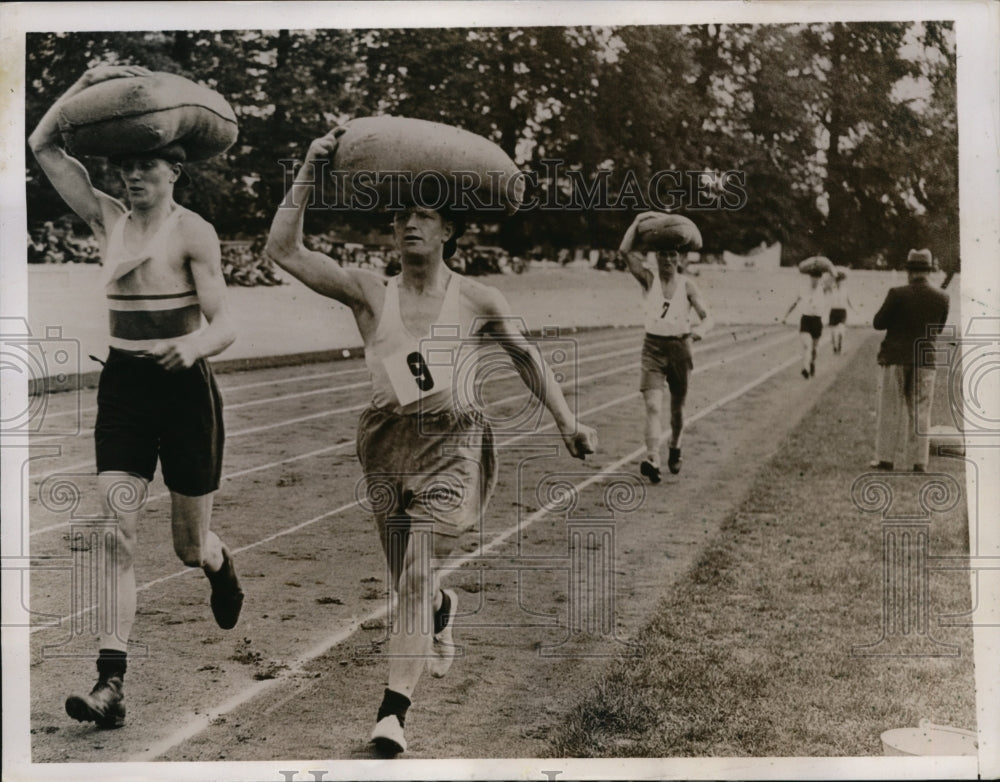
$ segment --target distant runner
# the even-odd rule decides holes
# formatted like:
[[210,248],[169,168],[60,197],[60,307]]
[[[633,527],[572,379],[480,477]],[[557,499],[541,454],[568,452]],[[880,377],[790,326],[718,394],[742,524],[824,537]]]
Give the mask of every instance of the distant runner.
[[832,287],[829,293],[830,300],[829,325],[831,329],[831,341],[834,354],[841,354],[843,350],[843,341],[847,316],[847,308],[849,307],[856,312],[847,292],[847,271],[841,268],[837,268],[834,275]]
[[807,380],[814,376],[818,342],[823,332],[823,317],[826,313],[829,305],[822,283],[823,271],[813,271],[808,274],[808,281],[804,290],[795,300],[780,322],[785,323],[796,306],[800,306],[801,315],[799,329],[802,352],[802,365],[801,374]]
[[[624,235],[619,250],[624,256],[628,268],[643,290],[645,334],[642,351],[640,387],[645,406],[645,422],[644,437],[647,453],[639,471],[653,483],[661,482],[660,443],[662,436],[661,417],[665,385],[670,391],[670,437],[667,465],[673,475],[681,470],[681,439],[683,431],[683,410],[693,363],[690,342],[702,339],[713,326],[713,321],[703,303],[697,286],[691,279],[678,273],[678,265],[688,251],[701,249],[701,236],[695,224],[685,217],[654,212],[645,212],[637,216]],[[644,254],[635,250],[637,236],[641,242],[641,226],[646,221],[661,221],[669,216],[672,226],[657,235],[656,263],[651,269],[644,264]],[[693,328],[691,324],[691,310],[697,314],[700,322]]]

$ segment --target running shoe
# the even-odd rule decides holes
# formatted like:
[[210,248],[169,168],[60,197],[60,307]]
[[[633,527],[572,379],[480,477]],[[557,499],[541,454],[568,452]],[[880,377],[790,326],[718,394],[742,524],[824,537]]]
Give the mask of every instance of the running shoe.
[[84,722],[90,721],[95,722],[98,728],[105,729],[121,728],[124,724],[126,712],[123,694],[123,679],[118,676],[112,676],[107,679],[99,679],[89,694],[80,696],[74,695],[67,698],[65,708],[68,715],[77,721]]
[[656,484],[661,481],[661,472],[659,468],[647,460],[641,461],[640,469],[640,473],[649,479],[651,483]]
[[432,676],[440,678],[446,675],[454,660],[455,650],[453,635],[453,626],[454,618],[457,612],[457,594],[451,589],[441,591],[445,597],[440,608],[434,615],[435,629],[441,627],[441,631],[435,632],[433,639],[432,656],[428,661],[427,666]]
[[670,448],[669,451],[668,460],[667,464],[671,474],[678,474],[681,469],[682,460],[680,448]]
[[383,756],[393,756],[405,752],[407,745],[402,726],[397,715],[391,714],[384,717],[377,722],[371,737],[371,741],[375,746],[378,753]]
[[212,588],[211,597],[211,606],[215,620],[221,629],[231,629],[236,625],[239,618],[244,599],[244,594],[236,574],[232,557],[227,547],[222,546],[223,564],[217,572],[206,572]]

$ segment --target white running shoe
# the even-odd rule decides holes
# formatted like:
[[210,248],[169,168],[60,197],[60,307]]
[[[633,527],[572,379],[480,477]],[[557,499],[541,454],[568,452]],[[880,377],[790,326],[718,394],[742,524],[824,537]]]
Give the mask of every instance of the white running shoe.
[[404,752],[407,746],[402,727],[396,715],[390,714],[378,721],[371,736],[371,742],[375,744],[378,752],[382,755],[395,755]]
[[432,650],[432,655],[427,664],[429,670],[432,676],[440,678],[446,675],[454,660],[455,654],[455,649],[453,637],[453,631],[454,619],[457,613],[457,594],[451,589],[441,591],[448,596],[450,603],[448,610],[447,624],[441,632],[434,635]]

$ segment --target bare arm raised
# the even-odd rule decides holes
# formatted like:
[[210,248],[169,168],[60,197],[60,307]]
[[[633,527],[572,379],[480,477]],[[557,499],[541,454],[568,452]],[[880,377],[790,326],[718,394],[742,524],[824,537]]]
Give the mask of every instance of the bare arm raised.
[[579,422],[572,412],[555,377],[538,350],[517,328],[511,314],[507,301],[498,290],[480,285],[473,294],[477,311],[490,320],[481,333],[498,342],[510,356],[518,373],[531,393],[543,403],[553,418],[571,455],[581,459],[595,452],[598,444],[597,434],[594,429]]
[[106,239],[107,230],[125,211],[124,205],[116,199],[94,188],[85,167],[62,148],[58,124],[58,116],[62,105],[65,101],[93,84],[115,78],[147,75],[151,72],[139,66],[109,66],[105,65],[88,70],[46,113],[29,138],[29,144],[37,161],[59,194],[71,209],[85,221],[102,244]]
[[303,240],[304,211],[313,198],[319,169],[315,164],[317,160],[334,156],[342,129],[338,128],[311,143],[304,162],[272,222],[265,250],[272,260],[316,292],[344,303],[352,309],[364,335],[366,322],[372,314],[373,291],[385,289],[378,275],[362,270],[346,270],[326,254],[306,249]]

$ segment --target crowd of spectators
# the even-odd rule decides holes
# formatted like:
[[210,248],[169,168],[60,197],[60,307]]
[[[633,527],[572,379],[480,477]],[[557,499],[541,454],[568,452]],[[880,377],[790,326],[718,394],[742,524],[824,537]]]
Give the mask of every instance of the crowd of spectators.
[[50,263],[58,264],[69,263],[100,263],[99,247],[93,236],[76,237],[71,225],[63,221],[55,222],[47,221],[40,227],[29,232],[27,254],[28,262],[33,264]]
[[[535,248],[524,256],[512,254],[500,246],[462,244],[447,262],[450,268],[465,275],[520,274],[527,270],[532,262],[553,261],[561,266],[573,262],[574,254],[570,249]],[[48,263],[101,263],[98,244],[92,236],[76,236],[71,223],[61,220],[46,223],[30,232],[28,242],[28,262],[33,264]],[[228,285],[249,287],[261,285],[272,286],[284,284],[281,274],[264,252],[265,238],[261,236],[251,240],[234,240],[221,242],[223,274]],[[309,247],[329,256],[345,267],[370,269],[390,277],[400,272],[399,253],[388,245],[369,245],[340,241],[333,232],[308,236],[305,241]],[[597,251],[595,269],[608,270],[625,268],[614,250]]]
[[227,285],[232,286],[252,287],[260,285],[271,286],[285,284],[271,260],[264,252],[265,238],[259,237],[251,242],[230,241],[222,242],[222,270]]

